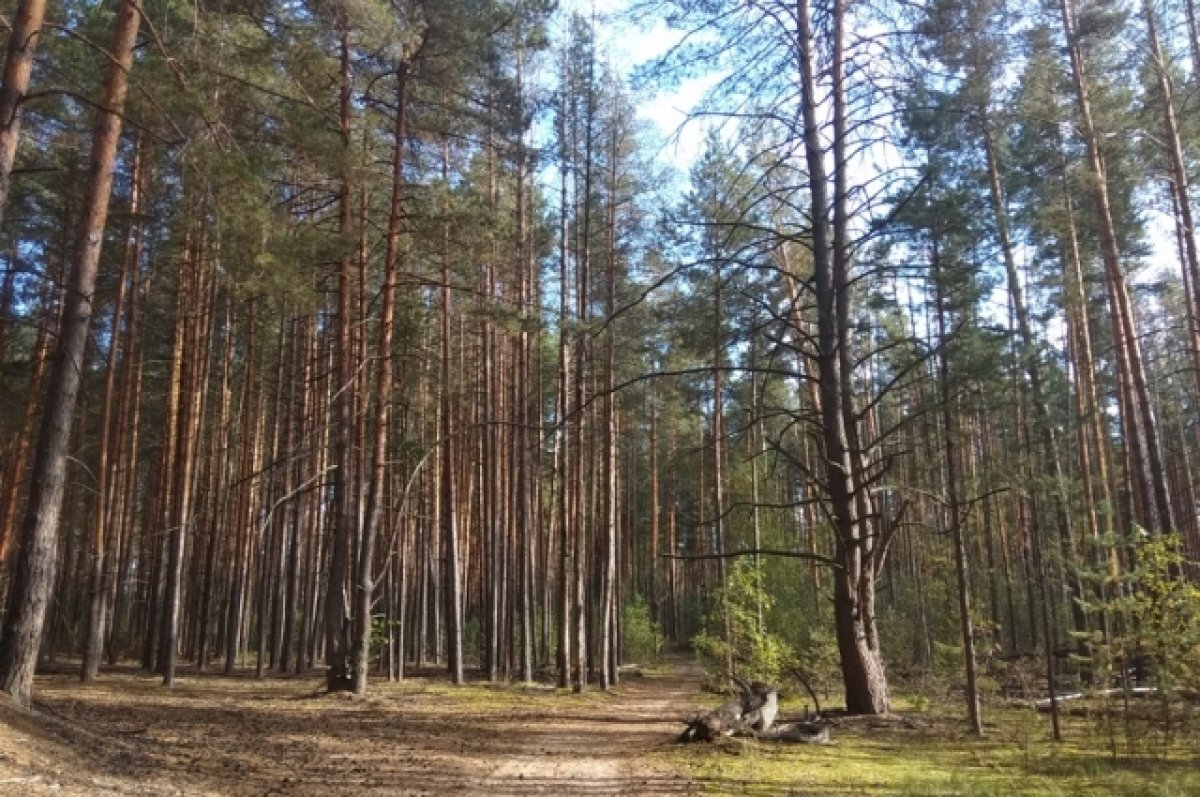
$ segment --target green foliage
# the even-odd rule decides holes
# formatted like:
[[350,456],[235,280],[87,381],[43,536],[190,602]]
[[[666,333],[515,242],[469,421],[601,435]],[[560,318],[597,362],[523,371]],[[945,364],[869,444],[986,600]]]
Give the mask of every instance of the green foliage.
[[797,631],[797,640],[791,643],[795,652],[793,668],[791,674],[807,689],[811,689],[821,701],[823,705],[841,684],[840,660],[835,638],[831,630],[824,626],[811,625]]
[[1110,626],[1116,629],[1107,642],[1097,634],[1093,639],[1098,666],[1110,667],[1116,662],[1147,658],[1151,664],[1151,674],[1158,688],[1169,694],[1200,685],[1200,590],[1180,575],[1185,564],[1179,538],[1172,535],[1142,539],[1136,547],[1136,566],[1114,585],[1117,595],[1092,607],[1110,618]]
[[1181,539],[1175,535],[1148,539],[1139,546],[1137,552],[1138,563],[1129,596],[1122,601],[1133,631],[1131,639],[1124,641],[1151,656],[1154,664],[1154,677],[1159,688],[1168,696],[1174,696],[1180,689],[1200,687],[1200,589],[1181,576],[1184,564]]
[[[710,608],[704,619],[703,630],[691,640],[710,682],[724,683],[726,663],[731,661],[734,673],[744,678],[778,684],[787,670],[795,661],[795,653],[780,636],[768,630],[761,618],[773,605],[772,597],[765,587],[762,570],[746,559],[738,562],[731,571],[725,584],[714,592]],[[728,639],[726,635],[726,614],[728,618]]]
[[636,595],[622,607],[621,639],[623,656],[628,661],[642,663],[655,660],[660,656],[663,643],[663,636],[659,624],[651,618],[648,605],[640,595]]
[[705,784],[705,793],[772,796],[784,794],[875,795],[882,797],[915,797],[919,795],[1062,797],[1150,797],[1200,794],[1200,771],[1195,766],[1194,739],[1180,740],[1161,756],[1112,762],[1104,753],[1104,745],[1081,715],[1063,717],[1064,741],[1051,741],[1049,725],[1028,708],[1003,703],[990,707],[986,736],[965,740],[956,714],[960,698],[896,695],[896,703],[922,707],[919,717],[900,709],[913,722],[879,727],[843,725],[834,732],[835,744],[818,747],[747,741],[733,756],[728,749],[676,748],[663,756]]
[[[1102,611],[1111,630],[1107,641],[1099,631],[1092,635],[1092,660],[1097,686],[1104,687],[1114,683],[1126,689],[1139,679],[1153,686],[1156,710],[1149,712],[1121,697],[1124,722],[1119,725],[1111,720],[1115,707],[1109,704],[1100,716],[1100,724],[1109,737],[1112,756],[1118,756],[1117,733],[1123,731],[1126,749],[1133,753],[1145,742],[1169,743],[1186,711],[1174,711],[1182,695],[1200,689],[1200,589],[1181,575],[1185,567],[1181,540],[1177,535],[1142,537],[1135,546],[1136,566],[1115,584],[1117,594],[1091,608]],[[1110,704],[1109,692],[1101,692]]]
[[387,647],[390,642],[390,632],[393,627],[398,627],[401,622],[394,620],[390,622],[384,614],[377,614],[372,616],[371,622],[370,653],[371,658],[379,656],[382,650]]
[[478,666],[484,659],[484,647],[486,643],[483,626],[480,618],[475,615],[471,615],[466,618],[463,630],[463,643],[464,663],[468,666]]

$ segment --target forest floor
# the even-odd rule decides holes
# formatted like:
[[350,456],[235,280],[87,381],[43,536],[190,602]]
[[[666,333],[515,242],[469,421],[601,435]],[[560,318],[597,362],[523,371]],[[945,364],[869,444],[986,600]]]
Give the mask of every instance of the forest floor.
[[696,668],[681,658],[652,676],[632,675],[610,693],[592,689],[580,695],[543,686],[473,684],[455,689],[438,673],[394,683],[374,678],[367,698],[325,694],[318,676],[254,678],[181,674],[172,690],[161,688],[159,679],[131,671],[109,670],[93,683],[81,685],[73,673],[38,675],[32,715],[0,703],[0,795],[97,795],[187,795],[321,797],[376,795],[680,795],[701,793],[694,784],[660,755],[682,728],[682,721],[714,700],[700,692]]
[[339,797],[366,795],[765,795],[1037,795],[1200,796],[1200,756],[1194,716],[1168,743],[1138,724],[1109,726],[1094,716],[1066,716],[1066,742],[1050,743],[1046,718],[1027,708],[988,705],[986,737],[968,737],[959,706],[947,699],[897,700],[902,710],[890,718],[846,720],[833,729],[833,744],[816,747],[729,740],[713,745],[673,745],[684,720],[718,704],[719,697],[701,692],[699,670],[684,658],[670,658],[660,666],[624,678],[617,690],[577,695],[543,686],[473,684],[455,689],[439,673],[392,683],[376,679],[367,698],[323,694],[318,675],[262,679],[185,674],[171,691],[161,688],[158,679],[124,669],[106,670],[94,684],[80,684],[72,672],[38,676],[33,714],[0,702],[0,795],[5,797],[149,795]]

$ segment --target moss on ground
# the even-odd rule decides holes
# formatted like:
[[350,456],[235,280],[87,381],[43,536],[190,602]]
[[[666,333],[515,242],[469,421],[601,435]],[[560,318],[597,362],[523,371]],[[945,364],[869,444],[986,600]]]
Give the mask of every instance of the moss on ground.
[[818,747],[734,740],[711,746],[695,745],[679,747],[663,754],[668,762],[696,780],[705,794],[770,795],[921,795],[1072,797],[1111,795],[1122,797],[1181,797],[1200,794],[1200,749],[1193,719],[1191,734],[1177,734],[1168,743],[1155,733],[1126,734],[1123,727],[1112,733],[1093,716],[1064,717],[1064,741],[1052,742],[1048,718],[1027,708],[999,705],[987,706],[985,736],[979,739],[968,735],[960,706],[939,703],[901,714],[901,720],[881,723],[858,721],[834,728],[832,744]]

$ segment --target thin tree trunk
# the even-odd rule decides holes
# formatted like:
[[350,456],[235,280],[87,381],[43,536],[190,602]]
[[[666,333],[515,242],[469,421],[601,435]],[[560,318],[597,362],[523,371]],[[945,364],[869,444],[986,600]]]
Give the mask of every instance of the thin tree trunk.
[[15,537],[14,526],[21,484],[24,479],[40,404],[39,397],[43,390],[50,351],[51,327],[58,313],[52,311],[49,305],[49,290],[43,290],[43,305],[47,308],[40,322],[31,357],[31,373],[26,392],[22,418],[21,432],[16,436],[15,449],[9,455],[0,489],[0,568],[8,563]]
[[618,670],[616,659],[616,628],[613,618],[616,602],[618,527],[618,466],[616,384],[616,295],[617,271],[616,231],[617,223],[617,137],[614,123],[609,150],[608,196],[605,225],[606,268],[607,272],[605,306],[607,332],[604,345],[605,367],[604,379],[603,420],[604,477],[603,492],[604,553],[601,584],[601,686],[606,690],[618,682]]
[[141,193],[141,138],[139,134],[132,158],[129,213],[132,220],[124,251],[107,357],[99,432],[100,441],[96,467],[97,482],[91,542],[92,548],[89,609],[84,654],[80,675],[81,681],[90,681],[96,677],[103,652],[103,641],[108,592],[106,578],[107,529],[111,521],[111,506],[115,497],[109,463],[109,452],[116,430],[111,428],[121,326],[123,318],[130,272],[136,269],[141,252],[141,225],[139,220]]
[[[658,447],[658,428],[657,409],[652,381],[648,398],[649,434],[650,506],[649,510],[650,536],[650,555],[648,587],[648,610],[652,621],[662,624],[662,601],[659,593],[661,588],[658,575],[661,568],[659,563],[661,530],[660,515],[660,481]],[[675,551],[667,551],[669,555]]]
[[715,251],[719,245],[715,242],[711,245],[714,251],[714,310],[712,339],[713,353],[713,415],[712,419],[713,465],[713,541],[717,558],[717,578],[722,597],[721,611],[723,636],[725,643],[725,674],[727,679],[735,675],[733,653],[734,643],[728,596],[728,580],[726,559],[725,522],[724,429],[724,383],[722,370],[724,366],[723,303],[723,293],[721,261],[722,253]]
[[231,553],[232,561],[225,627],[225,650],[224,675],[231,675],[236,665],[241,641],[241,630],[246,591],[246,580],[249,563],[249,547],[252,543],[255,507],[257,500],[259,477],[257,473],[261,420],[261,394],[256,366],[257,352],[257,302],[252,298],[248,304],[246,316],[246,340],[243,357],[244,362],[241,404],[241,422],[239,436],[241,451],[238,479],[241,488],[238,492],[232,524],[235,529]]
[[[1147,33],[1149,56],[1156,79],[1162,116],[1163,146],[1168,157],[1173,193],[1175,215],[1179,223],[1183,254],[1181,265],[1185,273],[1185,284],[1191,287],[1187,300],[1192,306],[1200,307],[1200,254],[1197,249],[1196,232],[1192,209],[1188,175],[1179,126],[1171,77],[1158,35],[1156,15],[1151,0],[1142,0],[1141,7]],[[1193,11],[1188,0],[1189,27],[1194,26]],[[1195,376],[1198,391],[1200,391],[1200,371]]]
[[[559,545],[558,576],[558,646],[557,650],[558,686],[565,689],[569,686],[572,664],[571,622],[573,601],[569,571],[573,564],[572,545],[571,507],[573,500],[572,464],[574,453],[571,406],[573,365],[571,361],[572,348],[568,340],[570,271],[568,258],[569,230],[568,182],[570,164],[567,135],[567,100],[564,95],[559,113],[560,198],[559,203],[559,284],[558,406],[556,415],[555,454],[557,494],[556,499],[556,516]],[[564,86],[567,78],[567,60],[564,52],[562,68]]]
[[229,540],[229,535],[222,535],[219,530],[228,529],[227,497],[230,471],[232,386],[235,345],[233,300],[226,295],[223,328],[224,341],[217,421],[217,433],[213,451],[210,455],[208,536],[198,607],[199,634],[196,644],[196,663],[198,671],[203,672],[207,667],[211,646],[210,619],[217,553],[223,539]]
[[[345,690],[351,686],[350,644],[347,635],[345,586],[352,539],[358,526],[354,463],[355,416],[357,400],[357,356],[352,340],[353,319],[352,312],[351,260],[348,251],[339,259],[336,362],[338,379],[334,389],[334,440],[336,467],[334,478],[335,512],[325,595],[324,627],[327,686],[330,691]],[[346,19],[340,19],[340,134],[343,150],[348,158],[351,144],[351,77],[349,38]],[[351,232],[351,184],[348,170],[342,174],[339,197],[339,232],[344,240]]]
[[[1009,222],[987,107],[983,105],[979,112],[988,174],[989,190],[1004,262],[1008,289],[1018,328],[1022,369],[1026,377],[1032,403],[1036,433],[1042,449],[1042,457],[1037,461],[1050,483],[1049,487],[1061,536],[1075,630],[1081,634],[1080,653],[1086,655],[1087,643],[1082,635],[1088,630],[1087,616],[1083,609],[1085,599],[1082,582],[1075,574],[1079,564],[1071,517],[1072,510],[1067,492],[1067,482],[1058,449],[1057,433],[1044,392],[1041,362],[1017,268],[1011,237]],[[1026,381],[1020,383],[1023,389]]]
[[202,398],[202,366],[207,361],[211,337],[201,331],[208,313],[200,234],[197,230],[195,239],[182,259],[187,273],[181,275],[178,326],[183,344],[178,406],[176,460],[174,470],[173,505],[170,517],[166,589],[164,594],[162,637],[159,650],[159,667],[162,672],[164,686],[173,686],[183,595],[183,568],[186,543],[193,520],[192,500],[194,467]]
[[953,542],[960,627],[966,683],[965,695],[972,732],[979,737],[983,735],[977,676],[973,621],[971,614],[971,594],[967,554],[965,547],[959,489],[957,433],[953,410],[956,402],[950,383],[950,372],[947,348],[949,340],[946,319],[949,299],[944,290],[938,240],[935,235],[932,245],[932,272],[937,310],[938,352],[938,379],[940,390],[940,408],[943,426],[947,508],[950,518],[950,534]]
[[1129,443],[1134,447],[1130,470],[1137,493],[1141,496],[1139,521],[1150,533],[1167,533],[1175,527],[1171,502],[1167,489],[1153,404],[1149,391],[1127,282],[1122,268],[1109,196],[1108,178],[1098,132],[1093,120],[1083,53],[1078,38],[1073,0],[1061,0],[1060,5],[1063,28],[1066,36],[1082,137],[1086,148],[1092,193],[1096,208],[1101,251],[1109,293],[1109,301],[1116,328],[1114,335],[1119,355],[1119,369],[1127,386]]
[[357,694],[366,694],[371,635],[371,610],[374,587],[374,549],[383,511],[388,442],[390,430],[395,301],[402,221],[401,217],[405,186],[403,170],[405,151],[409,63],[401,60],[395,71],[396,87],[392,187],[388,218],[381,314],[377,347],[376,381],[373,402],[375,406],[375,423],[370,483],[358,562],[352,655],[353,675],[353,691]]
[[139,307],[149,294],[150,278],[139,279],[140,267],[129,276],[133,282],[134,293],[125,334],[118,419],[117,454],[119,482],[116,493],[118,500],[113,512],[114,522],[119,537],[113,543],[118,555],[116,575],[109,583],[109,604],[111,608],[111,628],[107,641],[107,657],[110,665],[116,664],[121,651],[121,632],[129,627],[125,612],[128,595],[134,591],[129,581],[131,568],[134,533],[138,526],[139,514],[137,497],[139,484],[140,442],[144,359]]

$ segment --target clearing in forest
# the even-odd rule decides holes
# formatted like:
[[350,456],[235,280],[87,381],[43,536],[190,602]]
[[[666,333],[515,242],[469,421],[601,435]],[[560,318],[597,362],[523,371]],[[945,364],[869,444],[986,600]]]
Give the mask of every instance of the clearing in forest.
[[613,692],[590,691],[580,696],[542,686],[474,684],[456,689],[438,677],[411,678],[400,684],[374,680],[368,698],[322,694],[318,677],[253,679],[194,676],[181,678],[174,689],[162,689],[158,679],[130,673],[105,673],[93,684],[80,685],[73,674],[38,677],[34,717],[6,705],[0,709],[0,795],[321,795],[575,795],[677,795],[701,792],[661,755],[681,729],[680,720],[712,699],[702,694],[692,670],[675,664],[662,677],[630,677]]
[[[454,688],[438,673],[396,684],[376,680],[367,699],[321,693],[319,675],[256,679],[189,675],[167,690],[154,678],[128,671],[109,671],[92,684],[80,684],[73,672],[38,677],[34,715],[0,703],[0,797],[158,795],[318,797],[377,795],[776,795],[792,797],[827,795],[1113,795],[1173,797],[1200,793],[1196,739],[1184,734],[1161,746],[1143,737],[1141,754],[1112,756],[1111,745],[1123,748],[1122,731],[1106,737],[1095,717],[1075,712],[1064,718],[1067,742],[1049,743],[1045,718],[1029,708],[992,702],[985,706],[986,737],[971,737],[957,699],[919,700],[891,718],[845,718],[834,724],[832,744],[812,747],[730,738],[714,744],[675,745],[683,721],[715,706],[722,698],[701,691],[698,668],[681,658],[672,658],[644,675],[628,676],[613,692],[589,691],[581,696],[543,686],[473,684]],[[1180,730],[1196,728],[1196,717],[1180,717]],[[796,716],[801,706],[786,703],[782,715]]]

